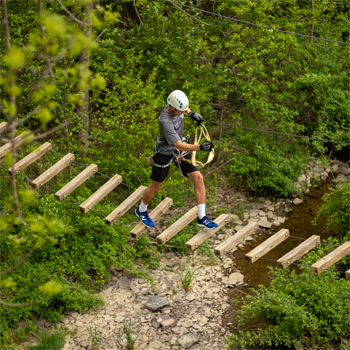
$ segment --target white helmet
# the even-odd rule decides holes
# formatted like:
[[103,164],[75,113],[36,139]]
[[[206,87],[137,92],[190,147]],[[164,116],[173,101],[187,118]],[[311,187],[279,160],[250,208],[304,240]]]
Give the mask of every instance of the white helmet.
[[187,110],[189,105],[189,101],[185,93],[179,90],[175,90],[171,93],[170,93],[167,99],[168,104],[172,106],[177,110],[181,111],[185,111]]

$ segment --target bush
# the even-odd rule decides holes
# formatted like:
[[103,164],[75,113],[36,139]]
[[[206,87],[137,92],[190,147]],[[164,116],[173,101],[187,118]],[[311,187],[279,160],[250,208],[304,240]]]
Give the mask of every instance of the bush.
[[[288,268],[284,270],[269,267],[273,276],[270,287],[260,286],[252,291],[252,295],[247,295],[239,301],[235,301],[237,305],[241,303],[241,307],[237,312],[237,321],[240,326],[246,325],[249,320],[253,320],[259,317],[264,319],[265,326],[256,330],[241,330],[236,334],[232,335],[226,340],[230,348],[264,345],[273,346],[283,346],[292,347],[296,344],[305,349],[320,349],[339,348],[342,339],[349,339],[350,320],[349,316],[350,304],[350,281],[340,279],[338,274],[327,270],[318,276],[311,274],[310,268],[301,266],[302,273],[298,274]],[[302,264],[311,265],[317,261],[333,248],[326,246],[308,254]],[[328,240],[334,244],[335,240]]]

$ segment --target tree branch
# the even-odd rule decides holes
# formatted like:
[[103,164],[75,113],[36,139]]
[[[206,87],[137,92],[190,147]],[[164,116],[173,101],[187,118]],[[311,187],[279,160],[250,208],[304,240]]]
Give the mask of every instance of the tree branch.
[[205,25],[212,26],[210,25],[214,25],[212,24],[206,23],[202,21],[191,15],[182,9],[171,1],[169,0],[169,4],[170,3],[180,10],[180,11],[184,13],[188,16],[196,20]]
[[45,300],[47,300],[47,298],[43,298],[38,301],[32,303],[22,304],[17,304],[7,303],[3,301],[0,298],[0,304],[5,306],[16,307],[25,307],[37,304]]
[[81,21],[74,16],[63,4],[60,0],[57,0],[57,1],[65,12],[77,23],[83,26],[91,26],[90,23],[84,22]]

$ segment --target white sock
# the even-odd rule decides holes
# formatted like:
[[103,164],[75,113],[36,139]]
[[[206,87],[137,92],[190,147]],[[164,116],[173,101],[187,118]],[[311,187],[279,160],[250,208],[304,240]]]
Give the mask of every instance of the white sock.
[[139,210],[141,213],[147,211],[148,203],[147,205],[142,202],[144,201],[141,201],[141,203],[139,207]]
[[197,205],[198,209],[198,215],[199,219],[201,219],[206,215],[205,210],[205,203],[203,204],[199,204]]

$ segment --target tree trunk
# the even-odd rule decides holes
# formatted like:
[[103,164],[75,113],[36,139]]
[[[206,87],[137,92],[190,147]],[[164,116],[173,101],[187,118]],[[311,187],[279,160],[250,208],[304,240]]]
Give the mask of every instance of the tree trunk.
[[[86,156],[89,144],[89,91],[88,89],[85,91],[83,91],[84,96],[83,98],[83,102],[82,106],[80,106],[78,114],[80,117],[82,123],[82,127],[79,133],[79,144],[83,146],[83,156]],[[83,9],[83,13],[88,20],[87,20],[91,25],[91,19],[93,8],[93,0],[92,0],[86,4]],[[86,69],[88,69],[90,62],[90,53],[88,49],[84,49],[81,54],[80,61],[81,63],[86,65]],[[89,39],[91,39],[92,30],[92,26],[90,25],[84,28],[83,32],[85,36]]]

